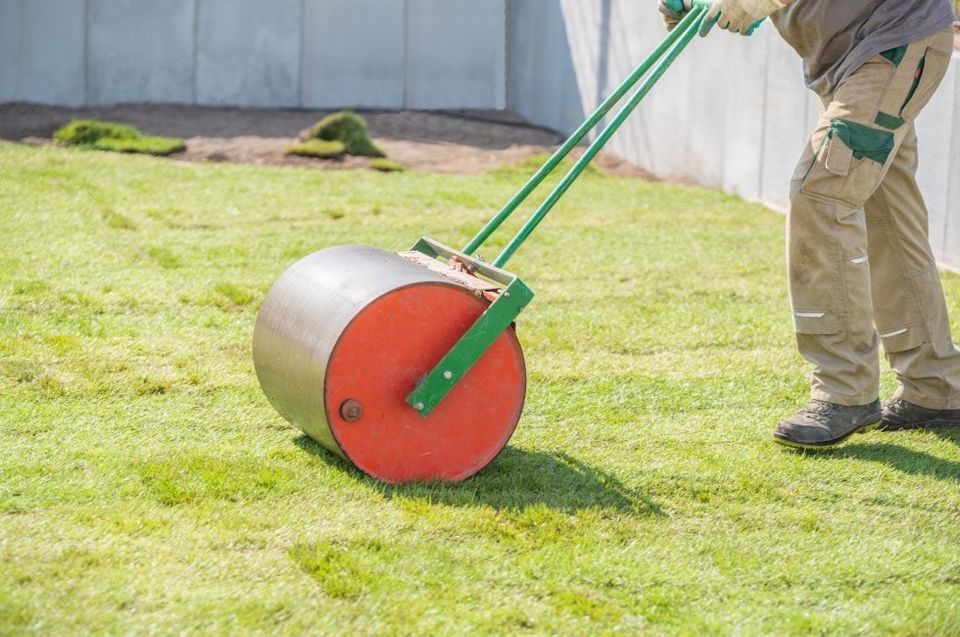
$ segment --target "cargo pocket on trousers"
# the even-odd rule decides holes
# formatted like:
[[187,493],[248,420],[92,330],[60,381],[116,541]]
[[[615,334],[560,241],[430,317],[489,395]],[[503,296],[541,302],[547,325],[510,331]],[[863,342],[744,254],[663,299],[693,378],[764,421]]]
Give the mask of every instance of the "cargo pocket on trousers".
[[886,353],[894,353],[907,351],[918,347],[928,341],[926,329],[921,325],[914,325],[910,326],[886,331],[881,330],[879,334],[883,348]]
[[799,334],[818,335],[823,335],[836,334],[840,332],[840,324],[838,318],[834,315],[828,312],[811,310],[796,310],[793,315],[795,331]]
[[801,186],[801,192],[836,199],[857,208],[861,207],[879,186],[887,161],[895,146],[894,134],[890,131],[870,127],[850,120],[832,119],[820,156],[816,159]]
[[827,171],[833,175],[840,177],[845,177],[849,174],[853,160],[853,150],[841,140],[837,138],[833,130],[831,130],[828,137],[824,154],[824,166]]
[[906,121],[914,121],[932,97],[942,81],[950,62],[952,54],[928,47],[918,62],[912,83],[900,109],[899,117]]

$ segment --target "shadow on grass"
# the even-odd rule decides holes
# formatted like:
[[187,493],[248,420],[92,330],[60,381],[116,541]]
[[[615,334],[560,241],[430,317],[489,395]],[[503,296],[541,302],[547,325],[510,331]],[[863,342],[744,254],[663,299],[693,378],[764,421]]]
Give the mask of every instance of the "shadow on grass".
[[[924,452],[916,451],[900,445],[888,443],[853,444],[832,450],[826,450],[809,454],[812,458],[823,459],[842,459],[851,458],[883,463],[908,474],[929,476],[951,482],[960,482],[960,462],[942,459]],[[960,432],[938,432],[941,438],[960,444]]]
[[952,429],[935,429],[931,430],[940,438],[945,441],[951,442],[960,447],[960,428],[954,428]]
[[521,509],[539,505],[561,512],[570,513],[587,509],[603,509],[653,515],[663,515],[661,508],[646,495],[630,489],[613,476],[563,453],[542,453],[508,447],[487,467],[476,475],[459,484],[424,483],[401,485],[392,485],[373,480],[305,435],[293,440],[301,449],[346,472],[378,491],[387,499],[404,498],[424,499],[432,503],[453,506],[489,506],[495,509]]

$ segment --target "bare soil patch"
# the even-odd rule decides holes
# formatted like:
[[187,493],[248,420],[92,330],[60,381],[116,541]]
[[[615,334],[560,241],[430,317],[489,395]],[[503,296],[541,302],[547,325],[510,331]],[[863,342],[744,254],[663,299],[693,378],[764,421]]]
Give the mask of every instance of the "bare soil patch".
[[[307,110],[227,108],[180,105],[129,104],[112,107],[78,109],[27,104],[0,104],[0,139],[37,144],[49,143],[54,131],[72,118],[90,118],[130,124],[149,134],[187,138],[187,151],[171,156],[178,160],[311,167],[321,169],[351,169],[369,166],[368,158],[350,157],[339,160],[322,160],[284,155],[285,150],[295,142],[298,134],[331,111]],[[412,169],[450,173],[479,173],[506,164],[516,163],[530,156],[552,151],[564,138],[557,132],[533,126],[517,115],[503,111],[360,111],[367,121],[372,136],[390,158]],[[647,173],[609,153],[601,153],[595,163],[603,171],[611,174],[648,178]]]

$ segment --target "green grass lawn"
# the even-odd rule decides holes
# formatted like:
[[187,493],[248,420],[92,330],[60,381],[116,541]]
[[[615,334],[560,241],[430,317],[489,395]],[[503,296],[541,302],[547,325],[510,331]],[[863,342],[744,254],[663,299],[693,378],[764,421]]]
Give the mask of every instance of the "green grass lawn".
[[[960,434],[870,432],[829,453],[794,453],[770,442],[772,425],[806,400],[808,370],[794,350],[784,281],[782,216],[713,191],[588,174],[510,264],[539,295],[518,323],[530,376],[526,411],[507,451],[479,475],[457,486],[383,486],[345,466],[281,419],[262,396],[253,370],[249,344],[258,304],[277,277],[296,259],[331,244],[364,243],[400,251],[424,234],[462,246],[525,176],[514,168],[479,176],[401,175],[192,164],[103,153],[0,145],[0,633],[106,633],[577,634],[856,634],[939,635],[960,633]],[[960,277],[944,277],[953,316],[960,319]]]

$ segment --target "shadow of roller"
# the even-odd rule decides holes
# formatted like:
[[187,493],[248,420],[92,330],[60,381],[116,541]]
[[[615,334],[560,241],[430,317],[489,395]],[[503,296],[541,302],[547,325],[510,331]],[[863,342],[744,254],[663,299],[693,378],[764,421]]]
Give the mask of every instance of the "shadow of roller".
[[660,506],[645,494],[629,488],[612,475],[566,454],[531,451],[509,446],[484,470],[466,481],[456,484],[423,483],[392,485],[370,478],[340,457],[330,452],[307,436],[299,436],[293,442],[307,453],[350,474],[355,479],[377,490],[386,500],[419,499],[434,504],[462,507],[488,506],[497,510],[521,510],[533,506],[544,506],[554,511],[568,514],[587,509],[602,509],[625,513],[655,516],[665,515]]

